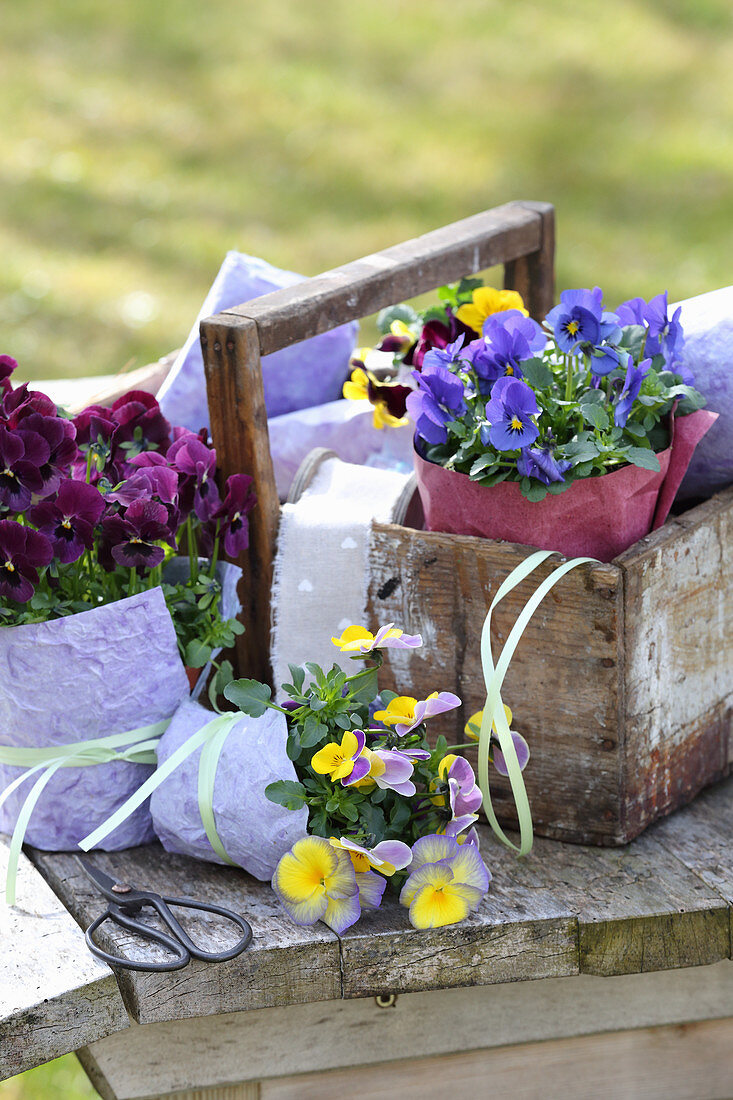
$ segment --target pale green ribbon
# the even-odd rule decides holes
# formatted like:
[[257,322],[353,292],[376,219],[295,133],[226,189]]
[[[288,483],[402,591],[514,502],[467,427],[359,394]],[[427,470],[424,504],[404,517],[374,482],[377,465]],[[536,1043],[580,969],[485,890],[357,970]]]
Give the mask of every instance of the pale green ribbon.
[[209,722],[185,741],[109,818],[78,844],[85,852],[96,846],[117,827],[136,809],[198,748],[203,746],[198,769],[198,807],[206,835],[214,851],[225,862],[234,866],[238,866],[227,854],[216,830],[213,808],[214,785],[219,757],[226,739],[235,725],[242,717],[241,711],[219,715]]
[[8,904],[15,904],[17,870],[21,848],[31,815],[41,794],[52,777],[60,768],[92,766],[117,761],[155,765],[156,761],[155,750],[160,736],[169,724],[169,719],[122,733],[75,743],[34,748],[0,746],[0,763],[12,767],[26,767],[25,771],[10,783],[0,795],[0,806],[21,785],[34,774],[41,773],[23,803],[11,838],[6,879],[6,900]]
[[[555,552],[538,550],[518,565],[501,584],[491,604],[483,626],[481,640],[481,660],[487,691],[487,698],[482,717],[478,751],[478,783],[483,796],[483,807],[493,831],[505,845],[524,855],[531,850],[533,839],[532,817],[527,794],[501,696],[501,690],[508,667],[523,633],[536,609],[555,584],[569,571],[584,563],[596,562],[594,558],[584,557],[574,558],[561,565],[542,582],[527,602],[511,630],[495,667],[493,661],[491,642],[491,616],[497,604]],[[491,800],[489,777],[489,753],[492,725],[495,729],[507,768],[512,792],[519,820],[520,844],[516,845],[508,838],[499,825]]]

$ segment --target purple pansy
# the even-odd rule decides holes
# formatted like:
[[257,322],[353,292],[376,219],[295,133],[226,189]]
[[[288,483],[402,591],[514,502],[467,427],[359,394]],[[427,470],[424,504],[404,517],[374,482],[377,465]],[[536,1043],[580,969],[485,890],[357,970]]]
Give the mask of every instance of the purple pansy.
[[53,557],[52,545],[45,535],[12,520],[0,520],[0,597],[12,599],[20,603],[26,603],[33,595],[35,586],[39,580],[38,570],[48,565]]
[[537,416],[539,412],[535,395],[531,388],[522,381],[509,377],[499,379],[493,386],[490,399],[486,406],[486,416],[489,423],[488,432],[482,426],[481,435],[483,443],[489,443],[499,451],[510,451],[527,447],[537,439],[539,430],[532,417]]
[[392,790],[404,796],[410,796],[416,794],[416,787],[411,778],[413,771],[413,763],[407,756],[398,750],[377,749],[370,752],[370,759],[376,757],[379,763],[371,767],[369,778],[374,780],[378,787],[385,790]]
[[644,299],[640,297],[636,297],[623,303],[617,308],[616,313],[620,325],[625,326],[646,326],[646,321],[645,312],[647,304]]
[[28,384],[24,384],[5,393],[3,397],[1,413],[9,428],[17,428],[25,417],[35,413],[54,418],[57,414],[57,408],[53,401],[40,391],[32,391],[28,389]]
[[109,418],[116,424],[112,440],[115,457],[124,458],[127,462],[134,456],[144,451],[157,450],[165,454],[170,444],[171,426],[161,412],[157,401],[154,396],[144,391],[132,390],[114,402],[109,411]]
[[63,418],[54,416],[45,416],[36,412],[31,412],[21,420],[21,432],[32,431],[41,436],[49,446],[49,457],[39,468],[43,483],[40,495],[49,496],[57,491],[63,478],[67,477],[71,466],[78,457],[75,428],[72,422]]
[[12,391],[12,384],[10,381],[10,376],[17,368],[18,364],[16,360],[8,355],[0,355],[0,388],[4,394]]
[[0,502],[15,512],[23,512],[29,506],[33,494],[39,492],[43,486],[43,478],[40,468],[49,460],[50,448],[48,444],[37,432],[20,430],[10,431],[0,425]]
[[640,362],[638,367],[634,365],[633,360],[629,357],[623,388],[615,405],[614,414],[614,421],[617,426],[622,427],[626,425],[630,411],[639,393],[644,379],[648,373],[651,366],[651,359],[647,358]]
[[489,392],[492,383],[502,376],[522,378],[521,363],[546,346],[546,337],[537,323],[517,310],[509,310],[490,315],[483,324],[483,339],[472,343],[472,363],[478,377],[480,391],[485,394]]
[[448,437],[446,426],[448,422],[456,419],[466,411],[463,382],[445,367],[438,365],[426,368],[421,372],[413,371],[413,376],[417,381],[419,389],[407,397],[407,411],[415,423],[418,434],[430,444],[445,443]]
[[472,340],[475,335],[474,331],[456,318],[449,308],[446,312],[446,323],[436,320],[429,321],[425,324],[414,348],[405,358],[405,363],[412,363],[416,368],[421,369],[426,355],[430,350],[444,348],[454,342],[459,335],[463,335],[467,339]]
[[467,760],[460,756],[443,758],[450,762],[447,769],[439,768],[439,774],[447,779],[449,790],[449,802],[451,817],[445,828],[445,834],[455,836],[470,826],[478,819],[478,811],[482,802],[482,794],[477,784],[473,770]]
[[[514,731],[510,731],[520,770],[524,770],[530,758],[530,750],[527,742],[522,735]],[[501,776],[508,776],[508,769],[506,764],[504,755],[500,747],[497,739],[492,737],[491,748],[491,755],[494,765]]]
[[560,350],[567,354],[575,351],[579,347],[586,349],[599,346],[603,341],[613,342],[619,334],[619,321],[616,314],[602,311],[602,290],[597,286],[593,291],[582,289],[565,290],[561,295],[561,302],[548,313],[544,322],[553,329],[554,336]]
[[422,364],[423,370],[438,366],[448,369],[454,364],[460,361],[460,353],[463,348],[465,337],[462,333],[455,341],[443,347],[434,347],[430,349],[425,353]]
[[186,436],[173,443],[166,456],[174,468],[185,476],[181,486],[181,499],[183,510],[188,512],[192,506],[197,517],[204,522],[212,518],[221,504],[214,476],[216,469],[216,452],[201,441],[198,437]]
[[[668,318],[668,292],[666,291],[650,300],[646,308],[645,314],[649,327],[649,333],[645,347],[645,354],[651,357],[659,353],[664,357],[667,368],[673,371],[684,345],[684,338],[682,326],[680,322],[681,307],[677,308],[672,318]],[[688,371],[689,379],[685,378],[686,384],[693,385],[693,377]]]
[[572,465],[569,460],[556,460],[550,447],[524,447],[517,461],[517,470],[522,477],[533,477],[546,485],[565,481],[563,475]]
[[113,515],[103,520],[102,531],[109,548],[113,562],[131,568],[151,568],[159,564],[164,558],[164,550],[155,544],[161,540],[175,548],[175,541],[168,525],[168,513],[164,505],[149,501],[134,501],[123,515]]
[[175,506],[178,494],[178,476],[176,471],[165,465],[151,465],[133,469],[133,473],[112,491],[106,494],[106,499],[120,504],[126,507],[138,500],[146,501],[156,498],[162,503]]
[[55,557],[63,564],[77,561],[84,551],[92,547],[94,538],[94,527],[99,522],[105,507],[104,499],[95,487],[78,481],[64,480],[61,485],[55,500],[41,503],[32,508],[29,514],[32,523],[51,541]]
[[225,553],[231,558],[237,558],[248,546],[248,515],[256,505],[257,499],[252,489],[253,480],[249,475],[235,474],[227,478],[225,498],[214,517],[219,524],[219,534],[222,539]]

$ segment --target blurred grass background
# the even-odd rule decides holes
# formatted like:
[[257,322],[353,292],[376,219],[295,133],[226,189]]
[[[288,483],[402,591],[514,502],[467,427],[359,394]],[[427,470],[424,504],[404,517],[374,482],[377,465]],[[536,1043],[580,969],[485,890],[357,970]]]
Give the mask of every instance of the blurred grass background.
[[[602,284],[608,303],[669,288],[671,301],[730,283],[733,103],[733,10],[729,0],[444,0],[284,0],[276,4],[232,0],[104,3],[100,0],[28,0],[3,5],[0,188],[0,350],[19,358],[23,378],[75,377],[142,365],[181,345],[226,251],[234,247],[309,275],[513,198],[553,201],[558,213],[558,287]],[[72,1056],[0,1085],[0,1100],[75,1100],[93,1095]]]
[[0,349],[20,359],[22,376],[41,378],[107,373],[153,360],[182,343],[227,248],[239,248],[309,275],[509,199],[534,198],[555,202],[559,221],[558,287],[603,283],[608,303],[669,288],[671,300],[730,282],[730,207],[733,170],[733,11],[729,0],[457,0],[281,0],[277,5],[215,0],[203,9],[193,0],[108,4],[98,0],[28,0],[4,5],[1,50],[5,95],[0,98],[2,202],[0,206]]

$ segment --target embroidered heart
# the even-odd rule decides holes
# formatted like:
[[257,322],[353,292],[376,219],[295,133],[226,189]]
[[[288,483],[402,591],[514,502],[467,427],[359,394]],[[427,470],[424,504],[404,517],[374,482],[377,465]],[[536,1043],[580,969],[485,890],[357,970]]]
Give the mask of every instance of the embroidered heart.
[[346,549],[353,549],[357,547],[357,543],[354,539],[350,537],[346,537],[341,544],[341,548]]
[[302,592],[309,592],[313,591],[313,586],[311,582],[307,579],[303,579],[298,586],[298,590]]

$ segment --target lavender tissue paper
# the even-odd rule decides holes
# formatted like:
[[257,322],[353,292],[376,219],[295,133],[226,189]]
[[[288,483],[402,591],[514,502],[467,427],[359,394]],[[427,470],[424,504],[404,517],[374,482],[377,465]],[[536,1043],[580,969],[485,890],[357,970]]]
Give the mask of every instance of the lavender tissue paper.
[[694,297],[670,307],[670,314],[680,305],[682,309],[680,320],[684,331],[685,341],[681,357],[683,365],[694,374],[696,388],[707,398],[707,408],[719,414],[718,420],[696,448],[678,494],[681,501],[708,497],[733,483],[733,286]]
[[[202,320],[214,314],[276,290],[291,286],[303,280],[303,276],[273,267],[261,259],[230,250],[226,257],[184,346],[178,355],[158,395],[163,414],[173,423],[197,431],[208,423],[204,369],[199,339],[199,325]],[[333,400],[341,396],[342,385],[349,375],[349,362],[356,340],[358,324],[350,323],[263,357],[262,364],[265,397],[268,414],[272,417]]]
[[[188,693],[188,681],[179,655],[174,626],[159,587],[76,615],[42,623],[0,628],[0,741],[7,746],[32,748],[66,744],[122,733],[169,718]],[[62,768],[54,775],[40,797],[26,832],[27,843],[52,851],[74,849],[79,841],[105,820],[141,785],[154,768],[136,763],[115,762],[79,768]],[[154,840],[148,805],[141,806],[99,846],[107,850],[117,850]],[[0,832],[11,833],[21,806],[34,781],[30,779],[8,798],[0,810]],[[24,771],[20,768],[0,765],[0,791]]]
[[[307,830],[308,810],[291,811],[269,801],[264,794],[265,787],[276,780],[297,778],[286,752],[287,729],[284,714],[268,709],[262,717],[256,719],[243,715],[226,739],[219,759],[214,787],[213,806],[217,833],[229,857],[259,880],[270,880],[279,859]],[[202,749],[197,749],[152,793],[151,808],[156,834],[166,850],[217,863],[222,862],[209,844],[200,816],[197,793],[199,761]],[[158,747],[158,759],[161,764],[180,746],[215,716],[195,702],[187,701],[180,706]]]

